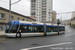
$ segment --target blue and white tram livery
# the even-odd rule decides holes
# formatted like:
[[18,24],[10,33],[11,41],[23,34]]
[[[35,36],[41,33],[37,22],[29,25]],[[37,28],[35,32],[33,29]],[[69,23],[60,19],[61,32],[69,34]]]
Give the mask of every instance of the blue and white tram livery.
[[[42,23],[32,22],[20,21],[16,20],[18,21],[13,21],[6,23],[6,26],[5,35],[9,37],[21,37],[34,36],[41,36],[39,35],[46,36],[52,34],[58,34],[58,26],[56,25],[46,24]],[[63,26],[59,25],[59,33],[65,33],[65,26]]]

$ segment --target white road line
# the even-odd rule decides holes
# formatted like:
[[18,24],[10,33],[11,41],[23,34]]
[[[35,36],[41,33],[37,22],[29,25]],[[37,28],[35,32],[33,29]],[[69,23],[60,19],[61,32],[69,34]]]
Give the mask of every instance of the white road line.
[[35,49],[47,47],[56,46],[60,45],[69,44],[74,43],[72,42],[67,42],[63,43],[56,44],[48,45],[40,46],[28,48],[22,49],[20,50],[28,50]]
[[71,32],[71,31],[67,26],[66,29],[69,31],[67,32]]

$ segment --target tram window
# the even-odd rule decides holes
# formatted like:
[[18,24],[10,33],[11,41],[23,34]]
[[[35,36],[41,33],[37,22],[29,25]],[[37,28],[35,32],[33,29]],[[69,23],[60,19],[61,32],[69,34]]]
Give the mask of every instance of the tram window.
[[29,26],[29,32],[37,32],[37,26]]
[[54,32],[57,32],[58,31],[58,27],[54,27]]
[[33,26],[33,32],[38,32],[38,27],[37,26]]
[[29,26],[29,32],[32,32],[32,26]]
[[51,28],[51,32],[54,32],[54,27],[49,27]]
[[11,27],[11,30],[17,30],[17,25],[13,25],[15,26]]
[[48,32],[54,32],[54,27],[48,27]]
[[51,31],[49,26],[48,28],[48,32],[50,32]]
[[65,31],[65,27],[63,27],[63,31]]
[[37,28],[38,32],[43,32],[43,26],[38,26]]
[[34,31],[32,32],[35,32],[35,28],[34,25],[32,30]]
[[62,31],[62,28],[60,26],[60,31]]
[[37,26],[36,25],[34,29],[36,33],[37,32],[38,32]]
[[28,32],[43,32],[43,27],[41,26],[29,26],[28,30],[30,31]]
[[22,31],[23,29],[23,33],[26,32],[28,32],[28,26],[23,26]]
[[61,31],[65,31],[65,27],[62,27],[63,30]]
[[63,27],[60,27],[60,31],[63,31],[64,30]]
[[20,25],[20,29],[22,33],[26,33],[27,31],[27,33],[30,32],[28,33],[32,32],[30,33],[35,32],[43,32],[43,26],[32,26]]

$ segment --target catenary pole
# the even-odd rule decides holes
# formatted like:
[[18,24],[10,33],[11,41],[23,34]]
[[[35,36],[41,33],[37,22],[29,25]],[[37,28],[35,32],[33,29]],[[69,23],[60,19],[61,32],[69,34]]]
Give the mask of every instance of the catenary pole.
[[9,23],[11,20],[11,0],[9,0]]
[[19,0],[11,4],[11,0],[9,0],[9,23],[11,20],[11,5],[15,4],[21,1],[22,0]]

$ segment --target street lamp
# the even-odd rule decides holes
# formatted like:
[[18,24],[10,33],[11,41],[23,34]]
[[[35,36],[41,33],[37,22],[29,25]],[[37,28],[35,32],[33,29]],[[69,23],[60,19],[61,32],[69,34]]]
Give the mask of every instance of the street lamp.
[[11,4],[11,0],[9,0],[9,23],[11,20],[11,5],[18,3],[18,2],[22,0],[19,0]]
[[59,27],[60,21],[61,20],[57,19],[58,31],[58,35],[59,33]]

